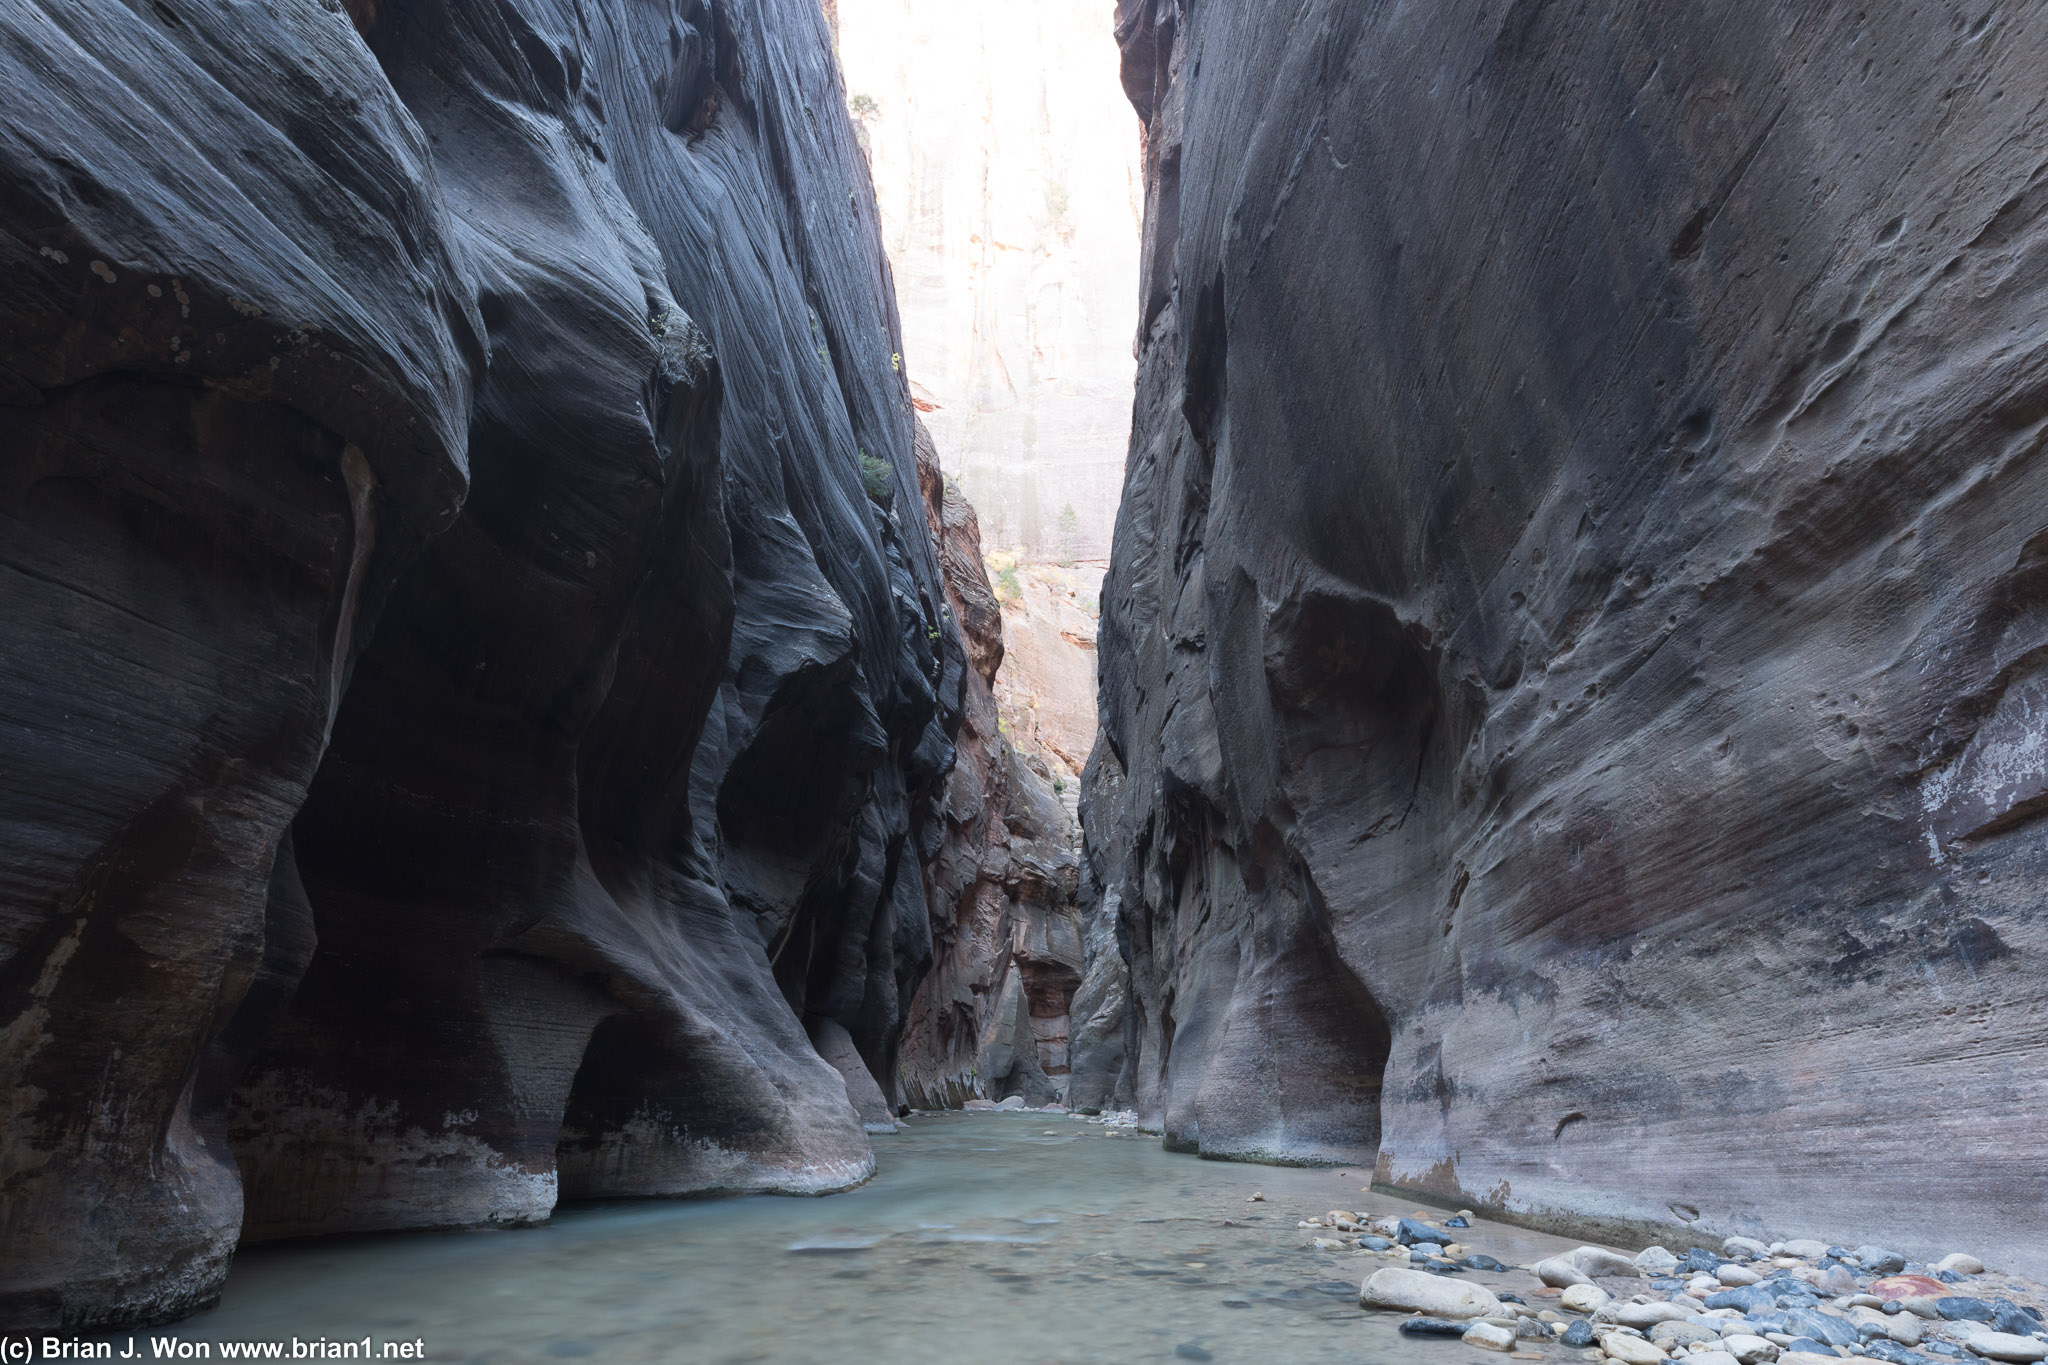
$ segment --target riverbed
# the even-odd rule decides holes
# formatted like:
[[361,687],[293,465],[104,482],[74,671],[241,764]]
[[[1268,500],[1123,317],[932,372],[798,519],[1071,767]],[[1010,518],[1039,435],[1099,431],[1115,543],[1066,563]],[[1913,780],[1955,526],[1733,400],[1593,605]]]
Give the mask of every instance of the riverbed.
[[[1331,1208],[1408,1213],[1414,1206],[1361,1192],[1370,1174],[1362,1170],[1277,1168],[1213,1162],[1163,1151],[1156,1137],[1029,1111],[918,1116],[901,1133],[875,1137],[879,1173],[861,1189],[825,1198],[736,1197],[568,1208],[536,1228],[396,1235],[245,1249],[216,1311],[136,1338],[144,1359],[152,1336],[211,1342],[314,1340],[420,1342],[426,1360],[484,1365],[669,1362],[1068,1362],[1212,1359],[1227,1362],[1474,1362],[1493,1358],[1458,1343],[1398,1336],[1395,1317],[1357,1308],[1358,1283],[1386,1260],[1311,1249],[1296,1222]],[[1514,1228],[1481,1223],[1469,1241],[1506,1262],[1525,1262],[1575,1244]],[[1525,1272],[1469,1277],[1496,1288],[1533,1286]],[[1576,1353],[1545,1347],[1544,1357],[1564,1361]]]

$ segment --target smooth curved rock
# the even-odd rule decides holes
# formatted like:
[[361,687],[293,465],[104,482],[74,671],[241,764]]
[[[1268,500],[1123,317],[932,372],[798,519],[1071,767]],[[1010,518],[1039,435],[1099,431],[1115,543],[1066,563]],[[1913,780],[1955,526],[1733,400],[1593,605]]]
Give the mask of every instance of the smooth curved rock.
[[1444,1318],[1475,1318],[1493,1315],[1501,1310],[1500,1301],[1485,1288],[1424,1272],[1392,1267],[1376,1270],[1361,1286],[1359,1301],[1361,1308],[1416,1312]]
[[0,1326],[59,1329],[166,1319],[214,1297],[237,1238],[537,1219],[568,1197],[846,1188],[873,1170],[849,1084],[884,1122],[908,999],[931,956],[923,884],[967,668],[915,496],[909,396],[877,219],[820,10],[808,0],[532,0],[261,6],[80,1],[13,6],[0,20],[10,117],[0,135],[0,439],[0,625],[10,646],[0,677],[0,1084]]
[[1140,1117],[1197,1151],[1374,1159],[1377,1182],[1634,1245],[1813,1228],[1931,1258],[1930,1238],[2005,1209],[2014,1270],[2048,1270],[2029,1096],[2048,1086],[2048,1044],[1969,1019],[2029,1019],[2048,1007],[2048,865],[2037,822],[2048,807],[2048,462],[2038,457],[2048,397],[2048,177],[2025,107],[2048,55],[2048,14],[2033,9],[1872,11],[1837,3],[1588,9],[1528,4],[1206,6],[1121,3],[1125,85],[1146,124],[1147,205],[1133,439],[1100,632],[1103,730],[1086,833],[1129,944]]

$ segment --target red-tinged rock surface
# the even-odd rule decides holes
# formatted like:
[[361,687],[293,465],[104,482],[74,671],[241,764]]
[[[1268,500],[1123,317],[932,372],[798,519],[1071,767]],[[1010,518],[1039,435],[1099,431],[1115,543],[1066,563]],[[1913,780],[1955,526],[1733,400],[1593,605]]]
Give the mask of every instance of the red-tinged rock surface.
[[969,1099],[1000,1100],[1017,1095],[1034,1106],[1064,1098],[1068,1084],[1070,1007],[1084,968],[1078,898],[1078,831],[1046,759],[1017,745],[1004,733],[992,684],[1011,664],[1005,648],[1007,617],[984,570],[976,511],[940,470],[936,451],[920,422],[916,439],[927,520],[938,549],[948,605],[973,665],[966,683],[955,765],[947,779],[942,803],[943,839],[925,874],[933,925],[933,966],[911,1000],[902,1056],[903,1093],[908,1102],[926,1107],[958,1107]]

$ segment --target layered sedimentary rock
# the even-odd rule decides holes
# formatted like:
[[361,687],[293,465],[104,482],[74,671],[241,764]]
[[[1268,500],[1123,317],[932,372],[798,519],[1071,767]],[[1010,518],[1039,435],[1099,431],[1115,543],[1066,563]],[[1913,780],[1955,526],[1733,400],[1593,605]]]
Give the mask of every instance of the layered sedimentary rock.
[[970,1099],[1000,1100],[1019,1094],[1034,1106],[1063,1098],[1068,1090],[1070,1006],[1082,981],[1083,951],[1078,911],[1078,832],[1045,757],[1012,743],[999,716],[993,685],[1005,658],[1004,615],[983,565],[977,515],[955,483],[943,477],[930,437],[919,423],[916,448],[928,522],[938,549],[949,612],[959,627],[969,662],[954,764],[939,807],[941,839],[925,877],[933,934],[933,968],[912,998],[902,1054],[903,1094],[919,1106],[956,1107]]
[[10,287],[0,315],[0,1065],[0,1323],[109,1324],[188,1312],[216,1295],[237,1237],[536,1219],[562,1197],[843,1188],[873,1169],[862,1122],[886,1123],[906,1005],[931,951],[922,880],[966,667],[915,498],[908,394],[876,217],[819,9],[811,0],[246,6],[95,2],[21,6],[0,20],[10,115],[0,135],[0,254]]
[[2037,1116],[2048,1097],[2044,719],[2048,625],[2048,158],[2040,130],[2048,21],[2038,10],[1745,3],[1678,7],[1507,5],[1220,7],[1132,1],[1118,7],[1126,86],[1148,127],[1142,342],[1136,425],[1102,623],[1104,741],[1089,776],[1088,839],[1130,951],[1140,1107],[1175,1145],[1218,1156],[1376,1161],[1380,1182],[1521,1217],[1685,1238],[1819,1226],[1915,1254],[1940,1251],[1945,1227],[1996,1227],[2013,1269],[2048,1269]]
[[872,174],[902,307],[905,359],[946,466],[978,510],[987,548],[1042,562],[1106,559],[1127,441],[1133,362],[1128,311],[1137,279],[1139,206],[1138,127],[1117,88],[1117,51],[1104,41],[1109,8],[1097,0],[836,0],[841,57]]

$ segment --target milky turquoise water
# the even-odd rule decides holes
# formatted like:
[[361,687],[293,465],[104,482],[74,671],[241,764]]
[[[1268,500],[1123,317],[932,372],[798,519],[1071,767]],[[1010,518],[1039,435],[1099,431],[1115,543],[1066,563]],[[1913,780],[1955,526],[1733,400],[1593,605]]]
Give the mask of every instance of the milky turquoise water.
[[[426,1360],[486,1365],[640,1362],[1052,1362],[1056,1361],[1383,1362],[1454,1365],[1503,1360],[1453,1342],[1399,1337],[1392,1318],[1356,1308],[1358,1282],[1385,1260],[1308,1249],[1296,1221],[1331,1208],[1404,1213],[1412,1206],[1361,1193],[1365,1171],[1284,1169],[1211,1162],[1162,1151],[1157,1140],[1061,1116],[1024,1113],[919,1117],[902,1134],[877,1136],[878,1176],[861,1190],[820,1199],[757,1197],[636,1203],[564,1210],[539,1228],[350,1239],[244,1251],[217,1310],[151,1335],[211,1342],[315,1340],[421,1341]],[[1567,1244],[1518,1230],[1479,1226],[1471,1244],[1513,1263]],[[1498,1288],[1533,1285],[1526,1273],[1471,1278]]]

